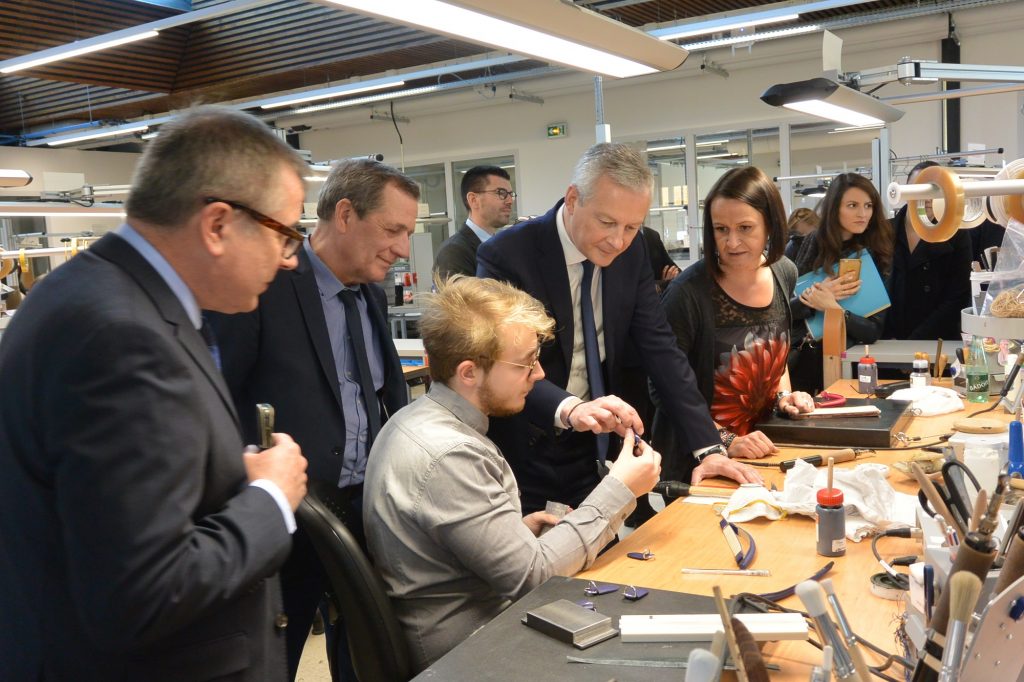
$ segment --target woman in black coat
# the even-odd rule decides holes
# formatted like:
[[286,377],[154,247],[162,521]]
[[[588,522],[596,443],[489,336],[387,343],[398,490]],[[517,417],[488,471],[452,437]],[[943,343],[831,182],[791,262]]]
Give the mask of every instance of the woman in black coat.
[[[970,278],[972,254],[971,238],[968,230],[959,230],[947,242],[931,243],[921,240],[907,220],[908,206],[904,205],[893,218],[894,246],[892,273],[889,285],[891,306],[886,316],[884,338],[933,340],[938,339],[958,339],[960,332],[960,311],[970,304]],[[909,172],[907,183],[913,184],[918,174],[926,167],[939,165],[932,161],[922,161]]]

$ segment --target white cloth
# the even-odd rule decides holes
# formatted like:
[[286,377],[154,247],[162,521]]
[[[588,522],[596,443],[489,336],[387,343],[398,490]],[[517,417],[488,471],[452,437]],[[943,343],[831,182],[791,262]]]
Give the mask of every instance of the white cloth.
[[[912,496],[898,493],[885,481],[889,469],[883,464],[863,463],[852,469],[835,469],[833,486],[843,491],[846,514],[846,538],[855,541],[888,528],[913,525],[917,500]],[[783,492],[773,492],[756,485],[743,485],[730,497],[722,516],[732,522],[741,522],[763,517],[775,520],[786,514],[815,515],[817,490],[827,487],[827,470],[799,460],[787,474]]]
[[926,386],[898,390],[889,396],[888,400],[895,400],[912,401],[911,409],[919,416],[936,416],[956,412],[964,409],[964,405],[958,394],[952,389],[936,386]]

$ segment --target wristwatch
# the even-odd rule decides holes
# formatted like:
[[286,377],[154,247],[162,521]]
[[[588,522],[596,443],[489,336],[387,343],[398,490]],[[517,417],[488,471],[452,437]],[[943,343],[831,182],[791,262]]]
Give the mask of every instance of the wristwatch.
[[702,463],[704,459],[710,455],[718,455],[729,456],[723,445],[717,444],[700,453],[695,455],[698,465]]
[[775,409],[778,410],[780,403],[782,399],[792,394],[788,391],[781,390],[776,393],[775,400]]

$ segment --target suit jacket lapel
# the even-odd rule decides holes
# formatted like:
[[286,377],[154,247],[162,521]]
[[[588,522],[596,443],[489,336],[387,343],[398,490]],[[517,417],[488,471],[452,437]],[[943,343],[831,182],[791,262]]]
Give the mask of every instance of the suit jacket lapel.
[[108,235],[93,245],[89,251],[113,263],[127,272],[150,299],[163,319],[168,325],[170,334],[176,338],[216,390],[222,402],[239,429],[240,425],[232,398],[221,373],[217,368],[209,349],[199,332],[192,324],[180,302],[163,279],[133,247],[116,235]]
[[338,379],[338,374],[330,341],[315,275],[308,257],[303,249],[298,249],[298,264],[291,278],[306,327],[322,370],[340,409],[343,409]]

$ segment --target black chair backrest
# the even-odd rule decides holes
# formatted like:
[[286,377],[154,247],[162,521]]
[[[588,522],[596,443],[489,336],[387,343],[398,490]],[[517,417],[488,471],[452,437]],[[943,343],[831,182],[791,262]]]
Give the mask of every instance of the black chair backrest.
[[296,513],[298,521],[308,535],[327,573],[335,607],[345,623],[353,668],[360,682],[405,682],[411,678],[411,665],[404,635],[393,611],[381,579],[352,534],[313,494],[308,494],[299,506]]

